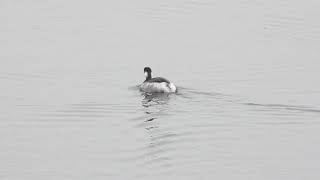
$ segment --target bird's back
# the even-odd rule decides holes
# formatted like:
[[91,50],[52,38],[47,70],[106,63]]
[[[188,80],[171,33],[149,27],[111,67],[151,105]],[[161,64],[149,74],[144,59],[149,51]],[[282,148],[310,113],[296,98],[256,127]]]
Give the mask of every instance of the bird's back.
[[154,83],[160,83],[165,82],[166,83],[170,83],[170,81],[164,78],[160,77],[156,77],[151,79],[145,81],[145,82]]

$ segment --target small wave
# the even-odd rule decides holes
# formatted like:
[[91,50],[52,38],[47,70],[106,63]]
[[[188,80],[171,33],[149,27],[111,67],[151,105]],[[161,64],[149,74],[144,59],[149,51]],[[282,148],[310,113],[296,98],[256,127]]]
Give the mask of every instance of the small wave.
[[283,110],[296,111],[305,112],[320,113],[320,110],[318,109],[307,106],[290,105],[282,104],[267,104],[251,103],[244,103],[244,105],[260,107],[263,107],[268,108],[274,110]]

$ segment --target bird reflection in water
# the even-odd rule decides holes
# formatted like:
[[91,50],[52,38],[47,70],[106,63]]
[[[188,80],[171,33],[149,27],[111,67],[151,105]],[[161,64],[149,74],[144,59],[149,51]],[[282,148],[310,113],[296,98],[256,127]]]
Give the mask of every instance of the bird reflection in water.
[[[144,110],[144,112],[146,115],[144,122],[146,127],[144,128],[149,131],[152,129],[156,129],[159,128],[159,122],[155,121],[159,118],[165,117],[167,114],[170,96],[170,94],[166,93],[143,93],[141,94],[143,98],[141,102]],[[151,137],[152,132],[150,132],[151,134],[150,133]]]
[[149,136],[149,141],[146,147],[144,155],[144,159],[148,159],[147,160],[144,165],[147,166],[158,166],[165,167],[164,172],[169,173],[172,165],[173,157],[169,156],[168,153],[171,149],[171,146],[175,143],[171,138],[176,136],[172,129],[168,129],[164,120],[170,108],[169,102],[171,94],[165,93],[141,93],[143,98],[141,102],[145,113],[143,124],[144,128],[146,129]]
[[147,107],[148,107],[156,105],[162,105],[167,104],[169,100],[169,95],[171,94],[165,93],[143,93],[142,96],[144,97],[142,101],[142,106]]

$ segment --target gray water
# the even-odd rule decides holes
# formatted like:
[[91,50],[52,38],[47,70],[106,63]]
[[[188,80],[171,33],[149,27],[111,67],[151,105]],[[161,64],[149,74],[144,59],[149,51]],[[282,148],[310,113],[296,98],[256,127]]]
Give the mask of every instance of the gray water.
[[[301,1],[277,0],[264,1],[252,0],[228,1],[204,0],[173,0],[153,1],[147,0],[125,1],[24,1],[0,0],[0,179],[10,180],[71,179],[137,179],[225,179],[294,180],[307,179],[318,180],[320,176],[320,86],[319,82],[320,72],[320,3],[316,0]],[[179,87],[178,94],[145,96],[136,88],[144,79],[143,70],[144,66],[150,66],[155,76],[166,77]]]

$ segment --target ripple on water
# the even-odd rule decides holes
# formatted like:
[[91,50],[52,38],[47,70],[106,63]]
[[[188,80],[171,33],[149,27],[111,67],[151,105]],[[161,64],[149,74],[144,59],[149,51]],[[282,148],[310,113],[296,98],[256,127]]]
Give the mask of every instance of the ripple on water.
[[312,107],[306,106],[297,105],[275,104],[248,103],[244,103],[242,104],[249,107],[249,111],[253,117],[254,116],[259,117],[260,121],[255,122],[258,124],[271,125],[299,125],[303,124],[306,125],[310,125],[319,124],[320,122],[320,121],[317,120],[320,115],[320,110]]
[[[186,163],[195,164],[199,163],[208,164],[213,162],[209,159],[199,159],[196,154],[198,153],[200,147],[208,148],[212,151],[218,153],[222,156],[229,156],[221,148],[221,143],[237,141],[238,137],[230,136],[231,129],[227,122],[214,121],[208,122],[208,118],[215,118],[211,116],[217,112],[210,113],[210,107],[206,107],[206,103],[197,103],[205,100],[209,105],[216,101],[222,101],[228,104],[231,96],[218,93],[203,92],[199,92],[195,90],[179,87],[179,93],[175,94],[143,94],[141,98],[141,106],[140,113],[129,119],[135,123],[133,127],[144,131],[149,137],[144,147],[137,150],[139,155],[135,158],[139,165],[145,168],[157,168],[161,169],[163,174],[171,172],[176,168]],[[191,118],[198,119],[198,121],[187,121]],[[186,106],[187,103],[190,107]]]
[[[165,175],[166,173],[179,172],[179,168],[184,167],[204,166],[205,165],[216,167],[216,160],[221,164],[221,160],[226,162],[224,165],[226,169],[233,169],[241,164],[241,158],[235,158],[233,147],[244,141],[245,133],[248,129],[253,132],[259,134],[260,130],[272,126],[287,125],[293,126],[298,123],[305,123],[303,117],[319,117],[319,110],[311,107],[274,104],[247,103],[245,98],[239,98],[235,96],[212,92],[203,92],[187,88],[179,87],[179,93],[170,95],[157,94],[155,95],[141,96],[141,106],[138,113],[132,116],[130,120],[133,124],[132,128],[145,132],[148,138],[143,140],[145,145],[138,149],[135,159],[137,165],[149,170],[152,175],[155,171],[160,170],[159,175]],[[202,152],[211,155],[206,157],[201,155]],[[148,176],[148,173],[144,172],[140,176]],[[189,172],[196,176],[198,172]],[[309,121],[309,123],[315,123],[315,119],[313,122]]]
[[49,127],[53,125],[58,126],[67,126],[65,125],[74,126],[79,126],[94,125],[102,123],[104,124],[108,123],[111,127],[120,126],[122,122],[117,120],[118,118],[128,116],[126,115],[135,112],[130,104],[125,104],[90,102],[85,102],[83,103],[78,103],[66,105],[20,105],[21,111],[26,112],[27,121],[23,120],[15,123],[15,125],[20,126],[28,125],[37,126]]

